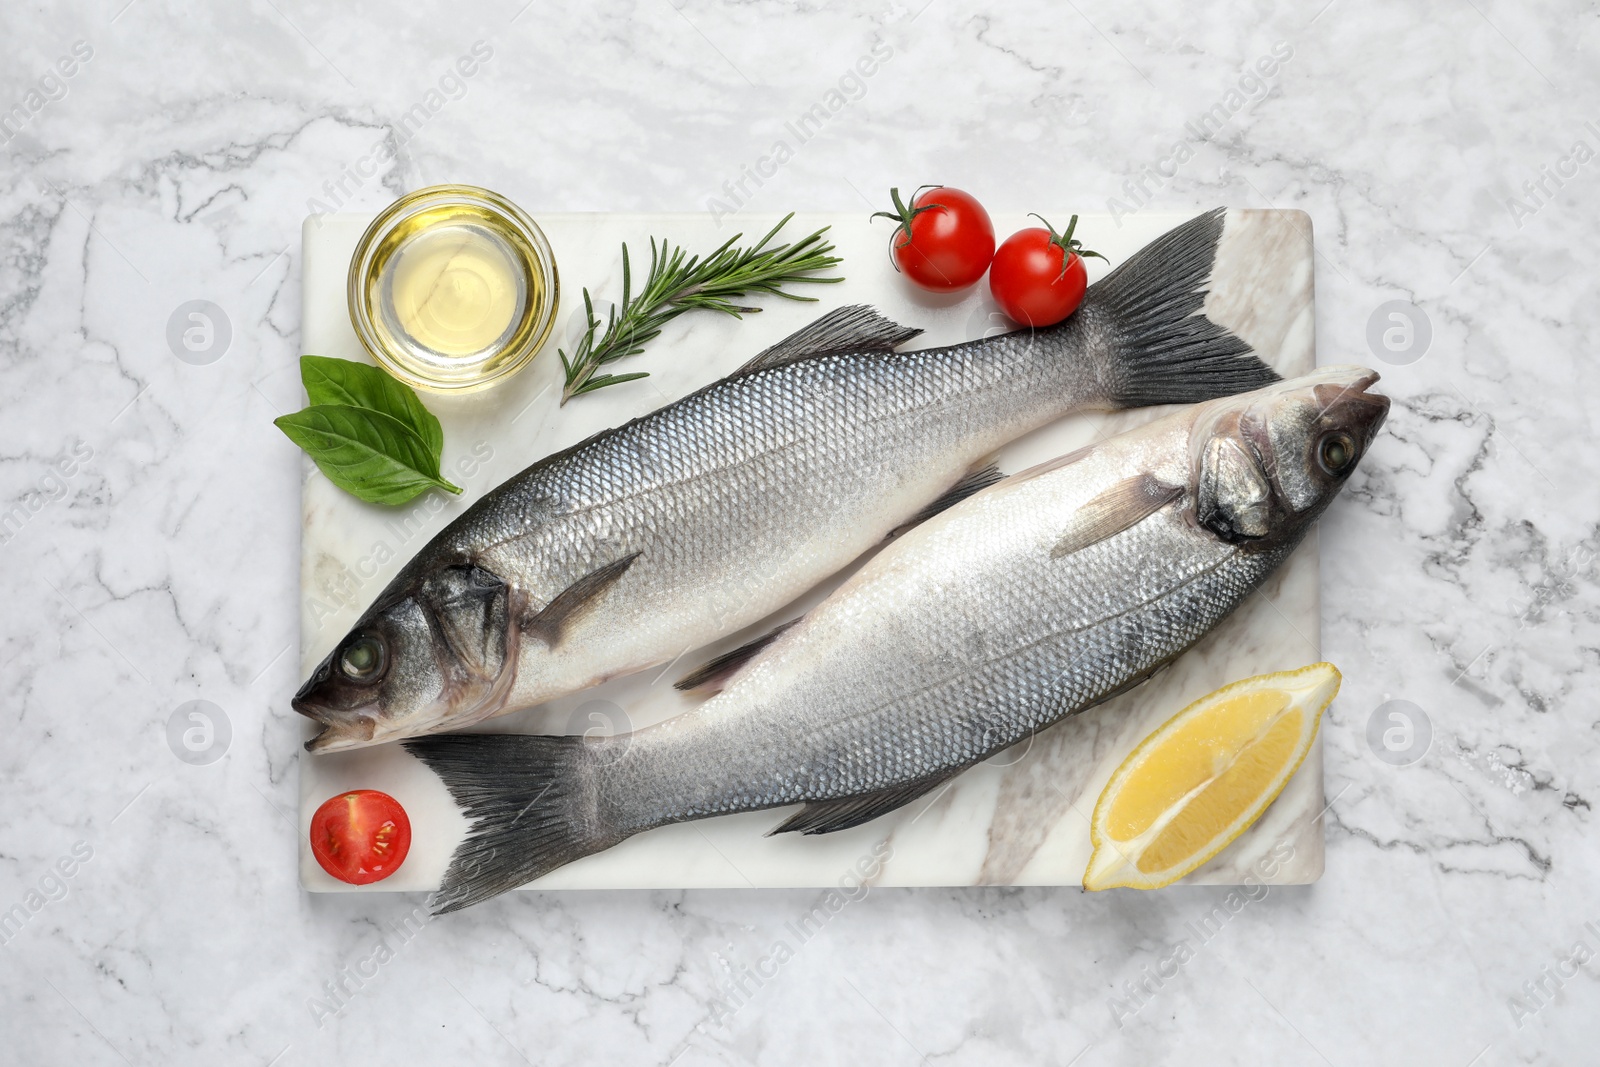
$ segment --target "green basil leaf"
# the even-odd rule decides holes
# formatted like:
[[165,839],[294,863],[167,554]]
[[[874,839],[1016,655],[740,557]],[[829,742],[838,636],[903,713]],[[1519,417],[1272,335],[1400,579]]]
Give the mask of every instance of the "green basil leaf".
[[418,434],[398,420],[379,411],[347,405],[319,404],[274,420],[276,426],[309,455],[331,482],[361,499],[374,503],[401,504],[433,486],[458,494],[462,491],[440,476],[439,457]]
[[311,405],[336,405],[371,409],[390,416],[414,431],[437,457],[443,451],[443,433],[439,421],[421,402],[414,390],[394,378],[380,368],[352,361],[304,354],[301,358],[302,379]]

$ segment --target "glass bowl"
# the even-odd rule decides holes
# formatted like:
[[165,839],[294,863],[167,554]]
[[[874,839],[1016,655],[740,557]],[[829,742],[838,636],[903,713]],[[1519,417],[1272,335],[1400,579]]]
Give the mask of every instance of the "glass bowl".
[[536,222],[507,198],[486,189],[464,185],[442,185],[420,189],[401,197],[377,216],[360,239],[349,263],[348,298],[351,322],[360,341],[379,366],[412,386],[437,392],[462,393],[489,387],[528,365],[550,335],[559,301],[559,277],[548,241]]

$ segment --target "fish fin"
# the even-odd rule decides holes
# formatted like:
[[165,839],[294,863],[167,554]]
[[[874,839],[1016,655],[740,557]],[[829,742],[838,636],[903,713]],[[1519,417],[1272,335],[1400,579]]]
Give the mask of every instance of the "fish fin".
[[591,605],[625,574],[641,553],[637,551],[598,568],[581,578],[557,595],[522,626],[523,632],[539,636],[551,648],[559,643],[564,629],[574,617]]
[[905,327],[888,320],[868,305],[851,305],[831,311],[757,355],[734,373],[745,374],[781,366],[811,357],[844,352],[891,351],[904,342],[922,333],[921,329]]
[[454,734],[404,741],[403,746],[438,775],[472,825],[465,840],[456,848],[437,892],[428,900],[436,915],[455,911],[510,890],[583,856],[608,848],[622,837],[596,826],[591,798],[584,791],[585,737],[577,736],[486,734]]
[[1115,699],[1143,685],[1172,665],[1178,657],[1174,657],[1159,664],[1153,668],[1132,678],[1104,696],[1081,708],[1077,714]]
[[887,538],[892,539],[984,489],[1002,481],[1004,476],[996,463],[991,463],[971,470],[942,495],[891,531]]
[[1088,444],[1059,457],[1047,460],[1011,475],[1011,479],[1018,482],[1035,478],[1071,465],[1085,458],[1094,452],[1097,444]]
[[480,566],[469,564],[447,567],[426,580],[425,591],[441,635],[459,660],[483,674],[497,673],[504,658],[505,650],[503,638],[495,640],[495,636],[504,634],[508,587],[503,579]]
[[683,691],[702,690],[710,693],[720,692],[732,677],[746,664],[800,620],[796,618],[780,625],[759,637],[713,659],[674,682],[674,688]]
[[1108,398],[1125,407],[1196,402],[1253,390],[1280,380],[1280,376],[1263,362],[1245,341],[1201,313],[1227,213],[1220,207],[1199,216],[1162,235],[1088,289],[1082,311],[1093,309],[1091,317],[1105,316],[1112,347],[1113,382],[1108,383]]
[[948,774],[930,779],[926,778],[876,791],[837,799],[809,801],[800,810],[769,832],[766,836],[789,832],[799,832],[809,835],[829,833],[853,828],[897,809],[925,794],[948,779]]
[[1079,508],[1071,520],[1068,531],[1051,549],[1051,559],[1057,559],[1091,546],[1131,527],[1183,496],[1184,488],[1167,486],[1148,474],[1140,474],[1117,483]]

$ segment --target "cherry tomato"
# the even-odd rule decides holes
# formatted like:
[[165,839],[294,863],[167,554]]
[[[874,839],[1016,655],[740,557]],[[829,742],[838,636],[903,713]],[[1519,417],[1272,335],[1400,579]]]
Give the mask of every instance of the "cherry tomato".
[[974,285],[988,268],[995,251],[995,237],[989,214],[973,196],[960,190],[941,186],[928,186],[914,194],[909,209],[902,201],[897,187],[890,190],[896,211],[874,213],[873,217],[885,217],[900,223],[891,239],[891,253],[898,268],[915,284],[935,292],[950,292]]
[[1073,215],[1065,234],[1057,234],[1041,216],[1046,228],[1025,228],[1007,239],[994,254],[989,279],[991,292],[1005,314],[1022,325],[1040,327],[1056,324],[1070,316],[1080,305],[1087,286],[1086,255],[1105,259],[1098,253],[1086,250],[1072,236],[1079,216]]
[[351,884],[362,885],[382,880],[399,868],[408,853],[411,837],[409,818],[400,803],[387,794],[373,790],[356,790],[330,798],[317,809],[311,822],[310,837],[313,852],[319,863],[330,875]]

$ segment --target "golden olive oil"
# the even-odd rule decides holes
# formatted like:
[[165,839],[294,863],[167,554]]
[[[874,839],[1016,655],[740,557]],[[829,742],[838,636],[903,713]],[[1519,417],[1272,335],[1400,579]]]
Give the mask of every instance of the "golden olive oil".
[[382,365],[406,381],[427,388],[450,391],[480,388],[525,364],[549,334],[557,298],[554,264],[538,227],[500,197],[468,187],[441,187],[409,194],[378,218],[358,246],[351,273],[352,319],[363,342]]

